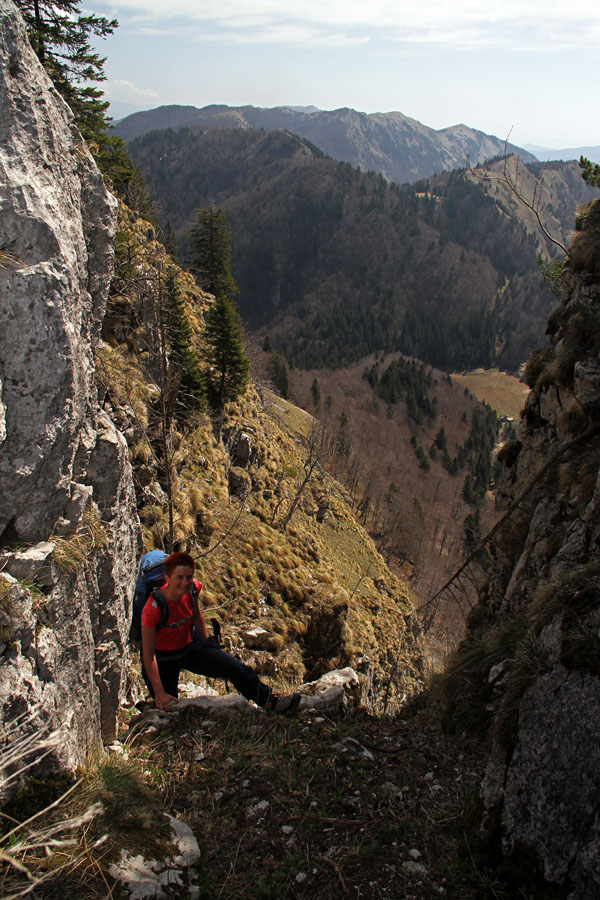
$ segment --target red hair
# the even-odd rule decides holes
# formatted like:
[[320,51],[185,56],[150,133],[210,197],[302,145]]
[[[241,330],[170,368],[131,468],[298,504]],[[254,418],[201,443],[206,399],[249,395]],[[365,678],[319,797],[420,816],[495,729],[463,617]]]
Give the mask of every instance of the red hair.
[[164,562],[164,570],[166,575],[170,576],[176,567],[181,566],[191,567],[193,571],[195,568],[195,562],[192,556],[184,552],[177,552],[169,555]]

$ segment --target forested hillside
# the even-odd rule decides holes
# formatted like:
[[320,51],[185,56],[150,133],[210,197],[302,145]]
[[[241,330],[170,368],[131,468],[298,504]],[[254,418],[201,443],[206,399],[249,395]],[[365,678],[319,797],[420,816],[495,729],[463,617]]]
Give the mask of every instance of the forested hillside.
[[280,132],[183,129],[150,133],[130,143],[130,153],[143,172],[163,227],[169,222],[179,237],[183,256],[196,209],[213,204],[226,210],[233,234],[232,269],[240,286],[239,307],[247,326],[270,335],[274,345],[299,367],[312,368],[344,366],[376,350],[402,351],[449,370],[493,365],[515,371],[540,340],[554,299],[542,279],[536,258],[540,247],[538,237],[511,216],[505,202],[459,171],[414,186],[389,184],[382,177],[327,158],[308,141]]

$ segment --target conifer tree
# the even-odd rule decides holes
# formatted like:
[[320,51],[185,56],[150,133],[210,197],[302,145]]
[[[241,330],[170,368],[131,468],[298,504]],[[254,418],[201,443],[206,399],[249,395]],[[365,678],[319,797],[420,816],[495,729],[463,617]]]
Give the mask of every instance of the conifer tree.
[[178,402],[181,407],[189,409],[204,405],[206,397],[205,383],[196,356],[191,348],[191,341],[192,333],[181,296],[177,280],[177,269],[173,266],[169,266],[164,277],[164,286],[167,326],[171,358],[181,367],[181,372],[178,396]]
[[195,224],[191,230],[192,265],[195,277],[201,287],[213,294],[215,298],[206,315],[205,339],[207,346],[207,358],[214,370],[209,376],[208,386],[211,402],[221,411],[225,403],[235,399],[245,390],[248,382],[249,361],[243,349],[241,326],[233,298],[239,290],[230,270],[231,238],[229,223],[224,211],[212,208],[197,210]]
[[192,270],[200,287],[216,296],[222,295],[232,298],[239,292],[230,269],[231,245],[231,233],[226,214],[222,209],[209,208],[196,210],[196,220],[190,232],[191,242],[191,258]]
[[289,380],[287,364],[284,358],[281,354],[273,352],[271,355],[270,366],[271,378],[275,389],[283,399],[287,399],[289,392]]
[[320,386],[317,378],[314,378],[311,387],[311,394],[314,408],[318,411],[320,409],[321,395]]
[[238,397],[247,388],[249,363],[243,349],[241,326],[233,300],[224,294],[219,294],[206,314],[206,325],[205,336],[207,344],[207,355],[209,363],[214,367],[214,373],[209,379],[209,387],[211,398],[219,410],[225,403]]
[[600,187],[600,164],[591,161],[581,155],[579,165],[582,170],[582,179],[588,184],[592,186]]
[[56,88],[72,109],[77,124],[86,140],[97,144],[110,139],[107,133],[109,122],[106,113],[109,103],[103,100],[103,92],[92,84],[105,80],[104,69],[105,59],[92,49],[91,36],[105,37],[113,32],[118,25],[117,20],[91,14],[82,14],[78,0],[15,0],[26,24],[31,45]]
[[335,441],[336,451],[340,454],[349,455],[352,449],[349,416],[343,411],[338,415],[337,420],[338,426]]
[[163,237],[165,249],[172,259],[177,260],[179,255],[177,237],[170,221],[167,221],[164,231]]

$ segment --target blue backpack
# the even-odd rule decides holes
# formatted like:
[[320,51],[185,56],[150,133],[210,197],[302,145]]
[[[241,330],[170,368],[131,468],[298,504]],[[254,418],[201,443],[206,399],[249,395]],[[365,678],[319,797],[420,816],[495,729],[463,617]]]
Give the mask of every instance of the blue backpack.
[[132,613],[132,620],[130,630],[130,640],[135,644],[139,644],[141,640],[141,619],[142,611],[148,598],[153,594],[161,613],[161,617],[157,626],[157,631],[164,626],[168,619],[168,605],[159,589],[165,581],[164,562],[167,557],[165,552],[158,550],[152,550],[142,555],[136,582]]

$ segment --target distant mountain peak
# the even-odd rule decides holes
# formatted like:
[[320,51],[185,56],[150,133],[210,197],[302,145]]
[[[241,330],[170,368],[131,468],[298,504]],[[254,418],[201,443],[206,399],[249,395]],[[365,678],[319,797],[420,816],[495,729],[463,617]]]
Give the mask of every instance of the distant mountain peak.
[[275,107],[281,109],[289,109],[295,112],[301,113],[307,115],[312,115],[310,114],[321,112],[319,108],[313,105],[307,106],[291,106]]
[[525,144],[524,147],[532,153],[541,161],[547,161],[554,160],[565,161],[574,159],[578,159],[583,156],[596,163],[600,163],[600,146],[583,146],[558,149],[554,149],[531,144]]
[[[436,173],[482,163],[505,152],[505,141],[463,124],[436,130],[397,111],[385,113],[366,113],[347,107],[331,110],[320,110],[314,107],[287,107],[261,108],[250,105],[234,107],[214,104],[201,109],[187,106],[167,106],[130,116],[118,123],[115,132],[127,142],[151,130],[199,126],[204,129],[224,128],[261,129],[267,131],[288,131],[308,140],[331,157],[364,169],[379,172],[388,180],[400,183],[416,181]],[[535,161],[535,156],[513,145],[507,145],[508,153],[518,153],[526,161]]]

